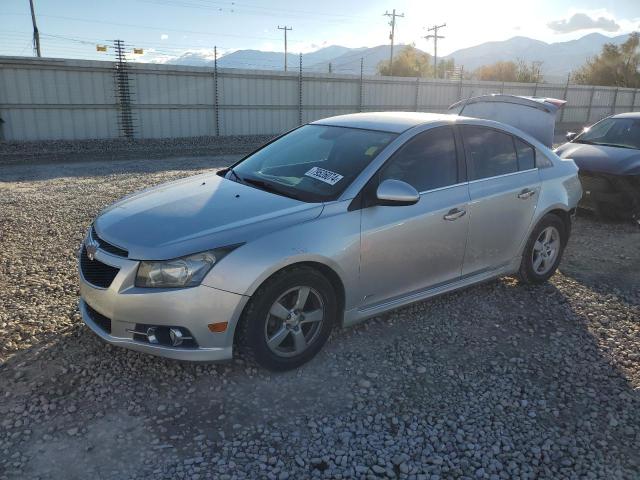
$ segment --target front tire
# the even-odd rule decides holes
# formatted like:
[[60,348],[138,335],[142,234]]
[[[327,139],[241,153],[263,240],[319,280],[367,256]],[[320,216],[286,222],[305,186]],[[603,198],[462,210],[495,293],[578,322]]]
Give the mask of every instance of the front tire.
[[337,316],[337,301],[335,292],[331,284],[321,273],[311,267],[301,266],[288,268],[270,278],[255,292],[246,308],[241,321],[238,343],[241,350],[258,364],[270,370],[281,371],[297,368],[315,356],[327,341]]
[[523,253],[519,274],[520,279],[525,283],[536,284],[542,283],[546,281],[555,273],[561,260],[562,255],[568,239],[568,234],[566,226],[562,220],[555,214],[546,214],[535,227],[528,240]]

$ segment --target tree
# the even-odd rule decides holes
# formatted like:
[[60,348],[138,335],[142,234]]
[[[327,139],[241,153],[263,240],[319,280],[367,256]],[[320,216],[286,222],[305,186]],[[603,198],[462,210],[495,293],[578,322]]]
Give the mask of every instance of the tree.
[[[416,77],[423,77],[432,76],[433,68],[431,55],[416,49],[414,45],[407,45],[393,58],[393,76]],[[390,65],[388,60],[382,60],[377,67],[379,75],[391,75]]]
[[515,62],[509,61],[500,61],[493,64],[481,66],[475,72],[475,76],[478,80],[487,81],[494,81],[515,82],[517,77],[517,66]]
[[523,83],[538,83],[542,82],[541,69],[543,62],[539,61],[534,61],[528,64],[522,59],[518,59],[517,66],[516,81]]
[[455,64],[454,59],[438,60],[437,70],[438,74],[438,78],[447,78],[447,73],[452,73],[455,69]]
[[640,65],[640,34],[633,32],[625,42],[619,46],[611,43],[605,44],[600,54],[588,60],[573,76],[573,80],[579,84],[640,88],[640,74],[638,70]]
[[509,61],[500,61],[493,64],[479,67],[475,72],[475,76],[478,80],[491,81],[516,82],[527,83],[534,83],[541,82],[541,70],[542,62],[532,62],[528,65],[523,59],[518,59],[517,62]]

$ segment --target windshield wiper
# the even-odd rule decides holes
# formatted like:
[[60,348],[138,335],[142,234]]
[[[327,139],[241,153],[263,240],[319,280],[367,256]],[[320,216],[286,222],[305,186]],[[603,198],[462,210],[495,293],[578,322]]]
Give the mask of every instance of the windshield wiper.
[[256,179],[250,178],[244,178],[244,183],[253,185],[265,191],[279,195],[298,200],[300,200],[300,197],[292,193],[283,190],[279,188],[275,185],[271,183]]
[[594,145],[605,146],[613,147],[617,148],[634,149],[638,149],[630,146],[617,144],[610,143],[606,143],[602,142],[604,143],[594,143]]
[[578,143],[591,145],[598,146],[605,146],[618,148],[633,149],[639,149],[636,147],[632,147],[632,146],[610,143],[593,141],[585,140],[576,140],[572,143]]

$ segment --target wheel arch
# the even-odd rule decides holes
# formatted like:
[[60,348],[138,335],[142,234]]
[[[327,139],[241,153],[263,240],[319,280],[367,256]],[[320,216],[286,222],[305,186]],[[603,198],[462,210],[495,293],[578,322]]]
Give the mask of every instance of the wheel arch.
[[[554,205],[544,211],[537,219],[531,230],[532,231],[539,222],[547,215],[552,214],[560,218],[564,224],[565,230],[564,243],[565,241],[565,246],[569,238],[571,231],[571,218],[575,213],[575,209],[570,209],[563,205]],[[529,235],[532,233],[530,231]]]
[[[346,291],[343,280],[336,270],[324,263],[313,260],[303,260],[292,263],[282,266],[271,273],[260,281],[252,289],[251,296],[264,284],[277,275],[287,270],[298,267],[308,267],[314,269],[323,275],[329,281],[333,288],[335,293],[338,306],[338,317],[335,323],[337,325],[342,325],[345,307],[346,297]],[[233,342],[236,346],[238,339],[238,334],[241,329],[237,327],[243,320],[245,312],[249,305],[250,299],[244,306],[240,314],[234,330]]]

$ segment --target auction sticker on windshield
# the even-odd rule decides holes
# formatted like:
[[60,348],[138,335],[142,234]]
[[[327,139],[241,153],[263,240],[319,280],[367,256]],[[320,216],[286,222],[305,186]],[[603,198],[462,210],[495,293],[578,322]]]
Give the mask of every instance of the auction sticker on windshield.
[[318,167],[314,167],[306,172],[305,175],[316,179],[321,181],[330,185],[334,185],[340,181],[344,177],[337,173]]

